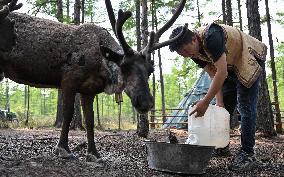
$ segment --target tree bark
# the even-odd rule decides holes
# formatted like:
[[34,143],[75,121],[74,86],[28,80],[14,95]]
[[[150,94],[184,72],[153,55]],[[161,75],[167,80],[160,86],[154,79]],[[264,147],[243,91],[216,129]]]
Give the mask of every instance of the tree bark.
[[[148,40],[148,20],[147,16],[148,12],[147,0],[141,0],[142,10],[141,30],[142,32],[142,42],[143,48],[147,46]],[[137,129],[138,136],[147,138],[149,131],[149,127],[148,114],[138,114],[138,118]]]
[[231,0],[226,0],[226,17],[227,23],[226,24],[230,26],[233,26],[232,13],[232,5]]
[[62,126],[63,120],[63,94],[61,89],[58,89],[57,107],[56,120],[54,125],[56,128],[60,128]]
[[84,23],[85,19],[85,0],[82,0],[82,11],[81,9],[82,13],[82,18],[81,22]]
[[[151,112],[150,121],[150,122],[154,122],[155,120],[155,106],[156,90],[156,81],[155,72],[153,72],[152,75],[152,90],[154,101],[153,107]],[[156,15],[156,9],[155,0],[152,0],[151,8],[152,20],[152,30],[153,32],[156,28],[155,27],[156,25],[155,21]],[[153,51],[152,56],[153,63],[155,63],[155,55]],[[151,124],[150,127],[151,129],[155,129],[155,124]]]
[[84,128],[82,124],[82,119],[81,108],[80,99],[80,95],[78,92],[75,97],[74,108],[74,112],[72,121],[70,127],[70,129],[77,129],[84,130]]
[[[162,67],[161,54],[160,49],[158,49],[158,53],[159,65],[159,73],[160,77],[161,91],[161,97],[162,107],[163,123],[166,122],[165,111],[165,103],[164,88],[164,81]],[[158,26],[157,15],[155,18],[155,23],[156,31],[158,30],[157,27]],[[172,12],[174,12],[173,10]]]
[[[141,33],[141,22],[140,17],[141,19],[140,13],[141,15],[141,10],[140,8],[141,4],[140,0],[136,0],[135,2],[136,12],[136,17],[135,15],[136,21],[136,39],[137,47],[137,51],[141,51],[141,44],[142,46],[141,41],[142,38]],[[136,121],[136,115],[135,111],[136,112],[134,107],[132,105],[133,123],[137,122]]]
[[147,16],[148,12],[147,0],[141,0],[142,6],[142,19],[141,24],[142,38],[142,42],[143,48],[147,46],[148,40],[148,20]]
[[135,3],[136,9],[136,13],[135,17],[136,21],[136,39],[137,47],[137,51],[141,51],[141,33],[140,26],[141,28],[140,19],[140,0],[136,0]]
[[238,12],[239,18],[240,30],[243,31],[242,17],[241,10],[241,5],[240,0],[237,0],[238,4]]
[[103,127],[101,125],[100,117],[99,108],[99,100],[98,102],[99,98],[98,100],[98,95],[94,96],[96,97],[96,102],[97,114],[98,128],[99,128]]
[[274,102],[276,114],[276,123],[277,121],[276,128],[276,132],[278,133],[282,133],[282,127],[281,116],[280,112],[278,96],[277,85],[277,81],[275,65],[274,56],[274,49],[272,36],[271,21],[269,10],[268,0],[265,0],[266,12],[267,22],[268,32],[270,51],[271,64],[272,76],[273,88]]
[[223,19],[223,23],[226,24],[227,22],[226,8],[226,0],[222,0],[222,9]]
[[[256,129],[260,131],[269,136],[271,135],[275,135],[273,116],[271,103],[269,95],[268,87],[266,79],[266,75],[265,68],[263,68],[263,73],[260,77],[259,98],[257,108],[257,114]],[[247,9],[248,25],[249,31],[249,35],[256,38],[261,41],[262,41],[260,22],[260,16],[259,11],[258,0],[248,0],[246,1]]]
[[79,25],[80,23],[80,16],[81,4],[80,0],[75,0],[74,9],[74,23],[75,25]]
[[199,0],[197,0],[197,5],[198,19],[198,27],[201,27],[201,16],[200,11]]
[[25,124],[27,127],[29,120],[29,114],[30,108],[29,110],[30,106],[30,89],[29,88],[31,87],[27,86],[26,95],[27,93],[27,104],[26,115],[26,119]]
[[9,81],[10,80],[6,79],[6,84],[5,93],[6,97],[5,110],[10,110],[10,103],[9,88]]
[[57,18],[59,22],[63,22],[63,4],[62,0],[57,0],[57,9],[56,18]]

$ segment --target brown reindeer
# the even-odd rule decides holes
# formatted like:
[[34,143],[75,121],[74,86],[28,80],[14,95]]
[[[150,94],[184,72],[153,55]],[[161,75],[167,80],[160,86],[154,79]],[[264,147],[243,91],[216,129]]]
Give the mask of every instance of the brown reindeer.
[[68,146],[68,138],[69,126],[73,115],[75,94],[80,92],[82,106],[86,124],[88,144],[87,155],[88,160],[99,162],[103,162],[101,157],[96,148],[94,140],[94,123],[93,100],[95,95],[104,92],[109,94],[122,92],[124,90],[131,100],[132,104],[139,113],[145,113],[150,110],[153,105],[153,99],[148,84],[148,79],[153,70],[153,63],[150,58],[151,52],[167,45],[176,40],[181,35],[174,39],[158,44],[158,40],[162,33],[169,28],[180,14],[185,4],[185,0],[182,1],[178,11],[167,24],[156,33],[152,32],[150,35],[150,41],[147,47],[140,52],[133,51],[126,42],[122,32],[122,27],[125,21],[131,16],[130,12],[119,11],[117,21],[115,20],[111,6],[110,1],[106,0],[106,4],[112,25],[120,44],[117,44],[110,34],[105,29],[93,24],[85,24],[78,26],[68,25],[52,21],[17,13],[10,13],[9,18],[14,19],[18,37],[16,41],[17,43],[11,52],[4,57],[0,57],[0,69],[6,77],[16,82],[30,85],[36,87],[61,88],[63,93],[63,113],[64,119],[60,139],[54,152],[65,158],[75,158]]

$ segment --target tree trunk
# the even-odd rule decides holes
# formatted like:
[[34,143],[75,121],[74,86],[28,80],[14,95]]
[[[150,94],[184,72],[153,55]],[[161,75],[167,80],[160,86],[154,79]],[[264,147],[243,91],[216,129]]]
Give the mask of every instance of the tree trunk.
[[200,11],[199,0],[197,0],[197,5],[198,19],[198,27],[201,27],[201,16]]
[[[136,16],[135,14],[136,22],[136,34],[137,38],[136,36],[137,47],[137,51],[141,51],[141,38],[142,40],[141,35],[141,22],[140,18],[141,18],[140,14],[141,12],[140,8],[141,4],[140,5],[140,0],[136,0],[135,2],[136,10]],[[136,121],[136,116],[135,112],[136,112],[134,107],[131,105],[132,106],[133,118],[133,123],[137,122]]]
[[10,103],[9,88],[9,81],[7,77],[6,82],[6,87],[5,91],[6,99],[5,110],[10,110]]
[[240,30],[243,31],[243,27],[241,26],[243,26],[242,21],[241,6],[240,0],[237,0],[238,4],[238,12],[239,18]]
[[223,19],[223,23],[226,24],[227,22],[226,8],[226,0],[222,0],[222,9]]
[[104,114],[104,97],[105,96],[101,95],[101,120],[103,118]]
[[84,21],[85,17],[85,0],[82,0],[82,11],[81,9],[82,13],[82,18],[81,22],[84,23],[85,19]]
[[27,127],[29,120],[29,114],[30,100],[30,92],[29,88],[31,87],[27,86],[26,95],[27,93],[27,104],[26,115],[26,119],[25,124]]
[[97,118],[98,124],[98,128],[101,128],[102,127],[101,124],[99,110],[99,100],[98,102],[99,98],[98,100],[98,95],[94,96],[96,97],[96,106],[97,110],[96,108],[97,112]]
[[57,0],[57,9],[56,18],[57,18],[59,22],[63,22],[63,4],[62,0]]
[[227,17],[226,21],[227,20],[226,24],[230,26],[233,26],[232,13],[232,5],[231,0],[226,0],[226,19]]
[[[257,110],[257,114],[256,129],[268,135],[275,135],[274,125],[273,118],[272,109],[269,94],[268,87],[266,79],[266,75],[265,68],[263,68],[263,73],[260,77],[259,99],[258,101]],[[246,4],[247,6],[247,13],[248,21],[249,35],[250,35],[256,38],[261,41],[262,39],[261,35],[260,18],[258,2],[258,0],[247,0]]]
[[[142,19],[141,24],[142,38],[142,42],[143,48],[147,46],[148,40],[148,20],[147,16],[148,12],[147,0],[141,0],[142,8]],[[147,138],[149,131],[149,127],[148,114],[140,114],[138,115],[138,119],[137,130],[138,136]]]
[[140,51],[141,49],[141,33],[140,26],[141,28],[140,21],[140,0],[136,0],[135,3],[136,9],[136,13],[135,17],[136,21],[136,37],[137,47],[137,51]]
[[[165,103],[164,88],[164,81],[162,67],[161,54],[160,49],[158,49],[158,53],[159,65],[159,70],[161,88],[161,97],[162,107],[163,123],[166,122],[166,117],[164,117],[165,115]],[[155,20],[156,31],[158,30],[157,28],[158,24],[157,20],[157,16],[156,15]],[[171,11],[174,12],[176,11]]]
[[148,12],[147,0],[141,0],[142,6],[142,19],[141,24],[142,38],[142,42],[143,48],[147,46],[148,40],[148,20],[147,16]]
[[79,25],[80,23],[80,14],[81,4],[80,0],[75,0],[74,9],[74,23],[75,25]]
[[77,129],[77,128],[81,130],[84,130],[84,128],[82,124],[82,118],[81,109],[80,98],[80,94],[78,93],[76,93],[74,107],[74,112],[72,121],[70,127],[70,129]]
[[[153,104],[154,102],[153,107],[151,112],[150,121],[151,122],[153,123],[155,120],[155,106],[156,90],[156,83],[155,72],[153,72],[152,75],[152,90],[154,101],[153,100]],[[152,0],[151,8],[152,22],[152,30],[153,32],[156,28],[155,27],[156,9],[155,0]],[[153,63],[155,63],[155,55],[153,51],[152,56]],[[152,124],[150,125],[151,129],[155,129],[155,124]]]
[[56,128],[60,128],[62,126],[63,120],[63,94],[61,89],[58,89],[57,107],[56,120],[54,125]]
[[44,89],[46,88],[42,89],[43,91],[43,95],[42,93],[43,97],[43,106],[42,113],[45,117],[46,111],[46,89]]
[[70,1],[68,0],[66,0],[66,14],[69,21],[70,18]]
[[270,50],[271,66],[272,74],[273,88],[274,102],[276,114],[276,123],[277,121],[276,128],[276,132],[278,133],[282,133],[282,127],[281,116],[280,112],[278,96],[277,85],[276,71],[275,67],[274,54],[274,49],[271,28],[271,20],[269,11],[268,0],[265,0],[266,12],[267,21],[268,33]]

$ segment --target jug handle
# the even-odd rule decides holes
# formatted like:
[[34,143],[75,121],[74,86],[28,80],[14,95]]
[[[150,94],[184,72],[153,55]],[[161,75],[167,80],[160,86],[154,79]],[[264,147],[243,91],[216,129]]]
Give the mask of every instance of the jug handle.
[[198,144],[199,140],[199,137],[198,139],[197,135],[192,134],[190,135],[189,136],[186,142],[188,144]]

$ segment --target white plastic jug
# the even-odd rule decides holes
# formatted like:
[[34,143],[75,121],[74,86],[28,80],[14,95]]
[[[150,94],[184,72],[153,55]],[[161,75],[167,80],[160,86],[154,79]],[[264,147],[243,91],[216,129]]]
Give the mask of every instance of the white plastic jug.
[[[227,110],[221,107],[213,105],[209,105],[209,106],[203,117],[195,117],[195,115],[192,115],[188,117],[188,130],[189,136],[186,142],[186,144],[190,144],[208,146],[215,146],[215,148],[221,148],[225,147],[229,144],[230,134],[229,136],[230,126],[230,116]],[[188,113],[190,113],[193,107],[189,107]]]

